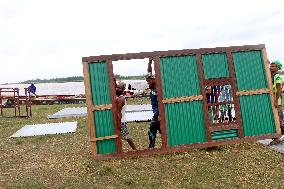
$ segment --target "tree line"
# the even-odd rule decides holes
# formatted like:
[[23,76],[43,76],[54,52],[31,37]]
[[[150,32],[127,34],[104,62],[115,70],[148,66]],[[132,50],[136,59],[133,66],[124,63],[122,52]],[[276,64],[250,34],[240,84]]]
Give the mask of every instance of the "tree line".
[[[74,82],[83,82],[84,80],[83,76],[74,76],[70,77],[57,78],[47,79],[33,79],[20,82],[20,84],[40,83],[57,83]],[[145,75],[135,76],[120,76],[122,75],[115,74],[115,78],[118,80],[143,80],[145,77]]]

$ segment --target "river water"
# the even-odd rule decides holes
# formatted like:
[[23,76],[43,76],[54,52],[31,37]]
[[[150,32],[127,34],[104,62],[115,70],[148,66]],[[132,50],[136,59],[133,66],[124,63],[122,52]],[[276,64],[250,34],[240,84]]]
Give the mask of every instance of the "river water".
[[[68,82],[66,83],[43,83],[35,84],[37,91],[36,89],[36,94],[39,95],[74,95],[85,94],[85,91],[84,82]],[[138,90],[143,90],[147,88],[147,82],[143,80],[126,80],[122,82],[126,82],[126,88],[127,88],[129,83],[133,88],[134,88]],[[19,88],[20,90],[20,95],[24,95],[24,88],[28,88],[29,84],[10,84],[6,85],[0,85],[0,88]]]

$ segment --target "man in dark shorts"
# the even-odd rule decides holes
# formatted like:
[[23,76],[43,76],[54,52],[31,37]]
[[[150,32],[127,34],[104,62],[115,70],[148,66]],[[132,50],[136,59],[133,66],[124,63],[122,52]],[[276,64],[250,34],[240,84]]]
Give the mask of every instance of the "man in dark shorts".
[[159,115],[158,104],[157,93],[155,76],[153,75],[152,68],[152,63],[153,59],[151,58],[149,58],[148,69],[147,68],[148,74],[146,77],[146,80],[148,84],[151,91],[150,93],[150,97],[152,108],[152,110],[154,114],[153,118],[152,118],[150,126],[148,130],[149,142],[149,148],[155,148],[156,136],[158,130],[160,134],[161,133],[160,126]]

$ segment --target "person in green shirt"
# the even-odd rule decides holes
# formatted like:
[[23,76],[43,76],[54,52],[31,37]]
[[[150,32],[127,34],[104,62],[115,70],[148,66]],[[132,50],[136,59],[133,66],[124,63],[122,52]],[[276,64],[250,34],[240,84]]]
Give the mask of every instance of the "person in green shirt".
[[[275,61],[271,63],[270,62],[271,79],[272,77],[274,96],[274,107],[278,109],[278,113],[280,124],[281,132],[282,136],[284,134],[283,119],[282,100],[281,92],[282,79],[278,71],[282,69],[282,65],[279,61]],[[281,141],[277,138],[276,138],[270,143],[272,144],[276,144],[280,142]]]

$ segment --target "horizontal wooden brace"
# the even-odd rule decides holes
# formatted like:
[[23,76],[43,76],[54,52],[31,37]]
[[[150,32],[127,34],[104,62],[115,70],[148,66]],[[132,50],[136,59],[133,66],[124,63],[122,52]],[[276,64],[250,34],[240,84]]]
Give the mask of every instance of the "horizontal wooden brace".
[[111,135],[113,136],[108,136],[96,138],[90,139],[91,142],[94,142],[102,140],[106,140],[111,139],[118,138],[118,135]]
[[203,98],[203,96],[201,95],[195,95],[193,96],[187,96],[175,98],[170,98],[164,99],[161,101],[165,104],[170,103],[175,103],[188,102],[198,100],[202,100]]
[[254,95],[269,93],[270,93],[270,90],[267,88],[262,88],[264,89],[253,90],[249,90],[239,91],[235,94],[237,94],[237,96],[241,96]]
[[210,131],[212,132],[216,131],[229,130],[233,129],[237,129],[240,127],[235,123],[229,123],[231,124],[227,124],[215,126],[214,125],[210,127]]
[[108,110],[112,108],[112,104],[106,104],[102,105],[96,105],[91,107],[92,112],[93,111]]

